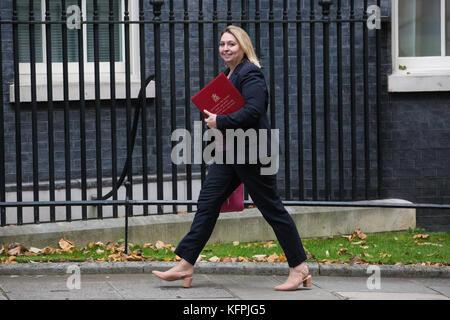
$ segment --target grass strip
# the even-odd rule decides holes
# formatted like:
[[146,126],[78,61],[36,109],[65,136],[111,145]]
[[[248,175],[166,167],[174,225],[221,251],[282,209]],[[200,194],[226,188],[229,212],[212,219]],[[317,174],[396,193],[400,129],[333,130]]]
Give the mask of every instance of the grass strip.
[[[450,233],[426,233],[420,229],[410,230],[406,232],[392,232],[365,234],[358,229],[351,235],[318,238],[304,239],[303,245],[308,255],[308,262],[334,263],[379,264],[393,265],[397,264],[450,265]],[[174,253],[175,246],[158,241],[154,244],[148,243],[141,245],[129,244],[129,254],[125,254],[123,239],[106,243],[91,243],[83,248],[76,248],[73,243],[62,238],[57,249],[49,247],[42,249],[24,247],[20,250],[12,244],[3,244],[1,248],[0,259],[2,263],[56,262],[113,261],[176,261],[180,259]],[[234,242],[232,243],[218,243],[205,246],[199,257],[200,261],[226,262],[230,261],[245,262],[286,262],[286,258],[281,247],[277,241]]]

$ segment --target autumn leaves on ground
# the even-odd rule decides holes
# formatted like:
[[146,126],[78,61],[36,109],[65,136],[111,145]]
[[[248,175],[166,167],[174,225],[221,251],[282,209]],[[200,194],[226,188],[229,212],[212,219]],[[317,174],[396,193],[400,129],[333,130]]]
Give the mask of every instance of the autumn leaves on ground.
[[[327,264],[333,263],[368,264],[415,265],[450,266],[450,238],[449,233],[426,233],[422,230],[410,230],[406,232],[395,232],[372,234],[365,235],[361,230],[355,230],[353,234],[322,238],[304,239],[303,244],[307,253],[308,262],[315,262]],[[181,259],[174,254],[175,246],[159,241],[155,243],[133,244],[128,243],[128,252],[125,252],[124,240],[104,242],[91,242],[87,246],[80,248],[73,242],[64,237],[59,240],[56,248],[51,247],[39,248],[31,246],[27,248],[21,244],[16,242],[1,245],[0,250],[1,263],[24,263],[81,261],[94,262],[137,261],[177,261]],[[274,241],[242,242],[235,241],[227,244],[214,244],[206,246],[199,257],[198,261],[223,262],[286,262],[286,258],[278,242]]]

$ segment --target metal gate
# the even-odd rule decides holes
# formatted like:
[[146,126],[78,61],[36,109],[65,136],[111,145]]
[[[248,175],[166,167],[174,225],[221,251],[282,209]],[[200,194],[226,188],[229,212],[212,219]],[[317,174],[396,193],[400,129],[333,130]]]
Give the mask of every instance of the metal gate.
[[[381,59],[382,35],[380,28],[385,28],[388,20],[379,15],[380,1],[283,0],[229,1],[97,0],[9,0],[10,7],[2,11],[0,19],[0,104],[0,225],[96,219],[121,217],[120,208],[127,207],[126,216],[192,211],[196,203],[193,184],[201,185],[207,172],[206,163],[176,165],[170,161],[170,151],[176,143],[169,138],[177,127],[193,131],[194,123],[203,119],[190,102],[190,97],[216,76],[223,69],[218,52],[220,30],[229,24],[237,24],[249,32],[262,65],[270,91],[270,118],[272,127],[280,129],[280,151],[279,191],[286,205],[411,207],[418,208],[450,208],[446,205],[352,202],[379,198],[382,183],[380,153],[380,109],[383,102]],[[120,193],[126,180],[127,193]],[[252,204],[246,192],[246,205]]]

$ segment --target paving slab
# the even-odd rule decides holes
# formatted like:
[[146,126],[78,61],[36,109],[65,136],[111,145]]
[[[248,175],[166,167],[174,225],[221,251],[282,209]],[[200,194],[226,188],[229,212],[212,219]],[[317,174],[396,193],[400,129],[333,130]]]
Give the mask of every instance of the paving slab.
[[231,277],[227,275],[215,275],[210,276],[215,282],[220,284],[229,290],[234,295],[243,300],[327,300],[335,300],[340,299],[332,293],[315,286],[313,281],[313,286],[311,289],[302,287],[294,291],[285,292],[279,291],[274,291],[274,287],[282,283],[286,280],[286,276],[265,276],[249,275],[235,276]]
[[[379,284],[379,288],[375,287],[372,282],[368,278],[360,277],[335,277],[321,276],[314,279],[315,285],[323,289],[334,291],[347,291],[351,292],[355,291],[360,292],[376,292],[393,293],[412,292],[426,294],[436,294],[436,291],[428,287],[427,286],[427,282],[421,282],[406,278],[381,278]],[[450,286],[450,280],[446,279],[441,279],[441,286]]]
[[0,277],[0,286],[6,295],[8,299],[13,300],[84,300],[107,299],[121,299],[122,297],[117,293],[115,289],[102,279],[96,278],[90,280],[82,278],[81,289],[69,289],[67,285],[68,275],[35,275],[33,276],[4,276]]
[[432,294],[410,293],[397,293],[375,292],[335,292],[348,300],[449,300],[449,298],[438,294]]
[[[204,275],[199,275],[194,278],[195,284],[190,288],[181,287],[181,281],[167,282],[152,275],[119,275],[115,274],[109,276],[105,281],[109,283],[124,299],[236,299],[233,295],[229,293],[226,289],[212,281]],[[89,275],[85,277],[89,280]]]
[[0,299],[21,300],[161,300],[179,299],[184,300],[337,300],[367,299],[372,300],[422,299],[445,300],[450,299],[450,279],[390,278],[381,278],[380,289],[370,289],[367,285],[367,277],[343,277],[313,276],[313,284],[311,288],[300,288],[294,291],[287,292],[275,291],[273,287],[286,281],[286,276],[278,275],[264,275],[204,274],[195,274],[191,289],[183,288],[180,281],[166,282],[149,273],[127,274],[80,274],[80,289],[68,287],[72,274],[64,274],[28,275],[0,275]]

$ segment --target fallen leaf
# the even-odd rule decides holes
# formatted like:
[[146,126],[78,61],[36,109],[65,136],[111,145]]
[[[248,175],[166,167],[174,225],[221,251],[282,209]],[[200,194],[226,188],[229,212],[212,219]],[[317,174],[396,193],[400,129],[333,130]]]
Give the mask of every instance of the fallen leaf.
[[237,262],[251,262],[249,261],[251,260],[246,257],[239,256],[237,259]]
[[254,261],[259,262],[265,262],[267,258],[267,255],[265,254],[260,254],[258,255],[253,255],[252,257]]
[[366,239],[367,236],[359,229],[357,229],[356,231],[355,229],[354,235],[358,237],[358,238],[362,240]]
[[429,237],[429,235],[427,234],[416,234],[418,235],[414,235],[413,238],[414,239],[428,239]]
[[209,259],[208,260],[208,261],[213,262],[218,262],[221,260],[216,256],[214,256]]
[[97,249],[96,252],[97,254],[101,254],[104,253],[104,250],[100,249]]
[[324,259],[321,261],[325,264],[331,264],[334,262],[331,260]]
[[221,259],[220,257],[220,262],[232,262],[232,261],[231,257],[222,257]]
[[47,247],[43,249],[44,256],[45,255],[49,255],[54,254],[56,250],[54,248],[50,247]]
[[10,256],[9,258],[5,260],[6,265],[7,264],[10,263],[18,263],[16,260],[15,262],[16,256]]
[[348,262],[350,264],[356,264],[360,262],[361,262],[360,255],[356,255],[352,257]]
[[267,262],[280,262],[280,257],[275,253],[271,255],[267,258]]
[[353,240],[353,236],[351,235],[348,236],[344,235],[340,236],[344,238],[345,238],[349,241],[351,242]]
[[19,246],[23,246],[19,243],[17,242],[13,242],[9,244],[7,248],[9,250],[15,248]]
[[441,247],[444,245],[428,242],[424,242],[423,245],[429,245]]
[[123,261],[125,260],[123,256],[119,253],[115,254],[112,254],[108,256],[108,261],[111,262]]
[[381,258],[391,257],[393,255],[386,253],[380,252],[379,254]]
[[99,241],[94,244],[101,247],[102,247],[106,246],[101,242]]
[[114,252],[119,245],[119,243],[114,241],[114,242],[111,241],[106,244],[106,250],[113,252]]
[[71,250],[75,247],[74,243],[68,240],[64,237],[60,239],[58,243],[60,248],[65,252],[67,252]]
[[27,250],[24,246],[19,243],[13,243],[8,246],[8,250],[7,254],[11,256],[23,255]]
[[158,249],[161,249],[165,247],[165,245],[163,241],[159,240],[155,243],[155,247]]
[[270,241],[268,242],[262,242],[264,247],[266,248],[270,248],[278,246],[272,242],[274,241]]
[[338,250],[337,254],[340,255],[344,253],[349,249],[346,248],[342,248]]
[[328,258],[329,256],[330,255],[328,250],[327,249],[325,253]]
[[39,254],[43,252],[43,249],[36,248],[34,247],[30,247],[29,251],[36,254]]
[[145,248],[152,248],[153,250],[154,247],[152,243],[146,243],[142,246]]
[[143,259],[143,257],[138,255],[134,253],[133,253],[126,257],[127,262],[128,261],[142,261]]
[[199,255],[196,261],[198,262],[203,261],[205,261],[202,259],[206,258],[206,255]]

